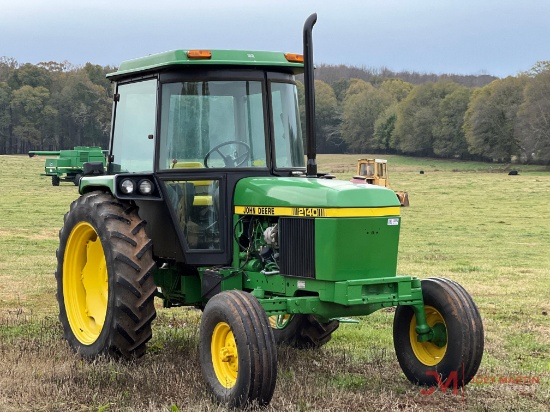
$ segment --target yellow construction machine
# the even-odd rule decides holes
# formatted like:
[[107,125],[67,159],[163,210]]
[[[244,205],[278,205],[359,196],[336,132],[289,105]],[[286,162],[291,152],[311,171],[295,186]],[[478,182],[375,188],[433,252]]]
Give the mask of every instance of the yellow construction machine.
[[[371,184],[390,188],[387,169],[387,160],[383,159],[359,159],[357,163],[357,171],[355,176],[350,180],[354,183],[361,184]],[[409,206],[408,193],[403,191],[394,191],[402,206]]]

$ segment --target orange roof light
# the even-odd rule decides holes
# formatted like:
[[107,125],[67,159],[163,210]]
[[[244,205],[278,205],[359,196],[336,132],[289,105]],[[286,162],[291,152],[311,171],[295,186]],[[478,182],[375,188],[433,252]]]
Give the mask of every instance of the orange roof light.
[[209,59],[213,56],[212,55],[211,51],[207,50],[189,50],[187,53],[187,57],[190,59]]
[[291,53],[287,53],[286,52],[285,57],[287,60],[287,61],[297,63],[303,63],[304,61],[303,55],[299,54]]

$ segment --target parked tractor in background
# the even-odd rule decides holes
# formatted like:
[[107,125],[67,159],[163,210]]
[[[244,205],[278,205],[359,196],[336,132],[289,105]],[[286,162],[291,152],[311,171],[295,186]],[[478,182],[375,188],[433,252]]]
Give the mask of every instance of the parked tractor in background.
[[84,172],[84,164],[90,162],[102,162],[105,167],[106,161],[105,157],[106,151],[99,147],[77,146],[72,150],[49,151],[28,151],[29,157],[37,156],[57,156],[57,158],[46,158],[44,167],[45,173],[40,176],[51,176],[52,186],[59,186],[61,181],[67,181],[72,182],[77,186]]
[[[358,159],[356,175],[350,180],[354,183],[361,184],[370,184],[390,188],[387,167],[387,160],[383,159]],[[408,193],[403,191],[394,191],[400,203],[404,207],[409,206],[409,200]]]
[[[113,121],[106,171],[101,162],[88,164],[79,185],[80,197],[74,201],[64,218],[57,255],[57,296],[65,339],[76,352],[89,359],[107,355],[131,359],[144,356],[156,313],[154,298],[161,298],[165,307],[195,306],[203,311],[199,333],[200,363],[207,386],[215,401],[234,407],[269,403],[275,390],[277,371],[277,344],[316,348],[327,342],[343,317],[366,315],[396,305],[393,334],[397,358],[407,378],[416,384],[435,385],[460,372],[459,386],[467,384],[477,371],[483,354],[483,326],[478,309],[465,289],[451,280],[438,278],[424,279],[396,275],[399,235],[401,223],[399,203],[393,191],[374,185],[358,185],[317,172],[315,144],[312,30],[318,16],[309,16],[304,27],[304,54],[227,50],[176,50],[123,62],[116,72],[107,75],[114,83]],[[307,159],[305,158],[295,75],[304,73]],[[363,253],[357,253],[357,244],[363,245]]]

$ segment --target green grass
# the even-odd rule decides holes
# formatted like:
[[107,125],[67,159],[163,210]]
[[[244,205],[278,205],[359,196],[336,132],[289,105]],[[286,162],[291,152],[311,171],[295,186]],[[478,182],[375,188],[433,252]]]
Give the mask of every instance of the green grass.
[[[268,411],[488,410],[545,411],[550,400],[550,225],[547,218],[550,202],[550,172],[539,166],[500,165],[391,156],[376,156],[388,159],[392,189],[408,191],[411,207],[401,209],[402,221],[398,274],[422,277],[443,276],[459,282],[471,293],[481,312],[485,329],[485,351],[478,378],[457,395],[437,391],[430,396],[422,395],[419,388],[409,383],[401,372],[394,353],[392,339],[393,310],[389,309],[361,318],[359,324],[342,324],[328,344],[317,351],[300,351],[284,348],[278,350],[279,367],[276,391]],[[71,182],[54,188],[48,178],[39,176],[43,169],[43,157],[0,156],[3,173],[0,178],[0,361],[3,371],[0,375],[0,411],[34,410],[133,411],[219,411],[226,410],[211,403],[202,380],[198,358],[198,332],[201,312],[188,308],[164,309],[159,306],[147,355],[137,362],[83,361],[66,346],[57,318],[56,286],[54,276],[59,230],[70,204],[78,195]],[[355,172],[355,161],[362,155],[318,155],[319,169],[348,180]],[[498,382],[500,378],[528,376],[539,380],[527,384]],[[519,170],[519,176],[508,176],[507,170]]]

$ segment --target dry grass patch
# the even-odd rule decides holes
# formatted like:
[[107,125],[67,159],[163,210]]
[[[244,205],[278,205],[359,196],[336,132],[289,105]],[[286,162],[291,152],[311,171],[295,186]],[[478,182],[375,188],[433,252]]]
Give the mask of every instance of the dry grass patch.
[[[328,345],[318,351],[299,351],[286,348],[278,348],[279,365],[277,385],[272,403],[264,411],[437,411],[444,410],[489,411],[495,410],[546,411],[550,395],[550,338],[549,334],[550,224],[546,217],[550,196],[550,173],[538,167],[520,167],[520,176],[510,176],[488,164],[404,158],[396,156],[340,155],[319,155],[319,170],[335,173],[342,179],[349,179],[355,172],[356,160],[362,157],[388,157],[392,188],[409,191],[411,207],[403,209],[398,273],[422,277],[445,276],[459,282],[472,294],[480,310],[486,330],[485,353],[478,376],[482,382],[473,382],[459,393],[437,391],[428,396],[406,380],[397,363],[392,344],[392,310],[380,311],[353,324],[341,325]],[[77,196],[74,186],[68,182],[54,188],[48,179],[40,177],[44,160],[22,156],[2,156],[1,161],[9,173],[0,176],[0,273],[0,366],[0,411],[227,411],[210,401],[201,377],[198,356],[200,311],[182,308],[159,310],[146,356],[137,362],[121,362],[105,359],[93,362],[84,361],[66,346],[58,321],[54,273],[56,262],[57,235],[70,204]],[[540,381],[523,384],[499,382],[500,377],[534,376]]]

